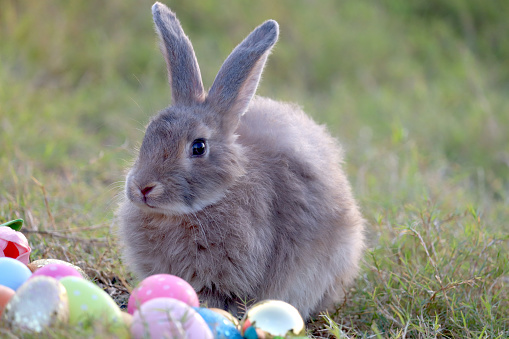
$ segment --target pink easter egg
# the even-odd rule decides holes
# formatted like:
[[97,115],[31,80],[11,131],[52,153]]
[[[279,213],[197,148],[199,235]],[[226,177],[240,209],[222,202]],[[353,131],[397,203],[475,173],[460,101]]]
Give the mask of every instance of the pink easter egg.
[[187,304],[179,300],[168,298],[154,298],[144,303],[139,309],[135,311],[130,329],[133,339],[144,338],[175,338],[198,339],[213,339],[212,332],[203,318],[193,309]]
[[31,277],[42,276],[48,276],[59,280],[64,277],[69,276],[74,276],[82,279],[82,275],[74,268],[68,265],[57,263],[53,263],[42,267],[38,269],[33,273]]
[[161,297],[177,299],[193,307],[198,307],[199,303],[198,296],[190,284],[181,278],[173,275],[165,274],[158,274],[147,277],[143,280],[139,284],[132,292],[128,301],[128,313],[132,314],[142,305],[146,302],[152,299]]

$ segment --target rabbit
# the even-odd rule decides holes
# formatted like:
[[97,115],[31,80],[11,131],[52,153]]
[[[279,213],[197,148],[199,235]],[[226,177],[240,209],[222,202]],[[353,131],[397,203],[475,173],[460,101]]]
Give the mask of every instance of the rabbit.
[[167,68],[172,97],[172,105],[162,110],[149,122],[136,159],[126,176],[125,193],[117,213],[123,261],[139,280],[154,274],[172,274],[185,279],[196,290],[201,302],[210,307],[222,308],[240,317],[249,303],[269,299],[282,300],[296,307],[305,319],[344,301],[346,291],[358,273],[364,246],[364,221],[342,167],[342,149],[324,126],[317,124],[296,105],[254,96],[268,56],[279,35],[279,27],[276,21],[268,20],[259,26],[233,50],[220,69],[208,93],[204,89],[198,64],[193,48],[174,13],[163,4],[156,2],[151,9]]

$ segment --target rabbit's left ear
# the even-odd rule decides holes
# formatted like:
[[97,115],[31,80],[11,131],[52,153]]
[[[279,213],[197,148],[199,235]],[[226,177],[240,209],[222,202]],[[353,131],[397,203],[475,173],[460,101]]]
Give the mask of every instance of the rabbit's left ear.
[[179,22],[174,13],[163,4],[156,2],[152,7],[153,19],[159,36],[161,41],[161,49],[167,64],[169,82],[172,90],[172,104],[182,104],[187,105],[203,101],[205,97],[199,66],[191,43],[185,34]]
[[272,20],[268,20],[257,28],[236,47],[225,61],[218,73],[210,90],[206,102],[217,112],[221,115],[219,118],[224,131],[232,133],[237,125],[242,114],[246,111],[251,100],[255,93],[267,58],[272,48],[278,39],[279,27],[276,21]]

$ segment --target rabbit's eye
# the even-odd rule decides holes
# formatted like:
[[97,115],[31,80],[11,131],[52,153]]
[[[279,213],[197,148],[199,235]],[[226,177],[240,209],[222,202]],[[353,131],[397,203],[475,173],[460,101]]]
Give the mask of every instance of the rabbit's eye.
[[192,155],[195,156],[201,156],[205,154],[206,150],[206,145],[205,140],[201,139],[197,139],[195,140],[194,140],[191,149],[192,147]]

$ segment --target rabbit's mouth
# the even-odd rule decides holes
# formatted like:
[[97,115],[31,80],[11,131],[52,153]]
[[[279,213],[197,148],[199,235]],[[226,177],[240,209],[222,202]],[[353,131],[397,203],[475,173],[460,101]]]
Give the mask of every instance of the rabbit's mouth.
[[134,203],[143,210],[148,213],[152,213],[161,214],[169,216],[173,216],[191,214],[195,213],[201,210],[201,209],[194,208],[185,204],[181,203],[174,203],[168,204],[161,206],[155,206],[148,203]]
[[206,199],[198,200],[194,200],[191,204],[187,201],[183,202],[174,201],[159,205],[160,204],[155,205],[149,200],[141,204],[135,202],[135,204],[139,206],[146,211],[152,213],[158,213],[163,214],[169,216],[179,216],[193,214],[197,213],[201,211],[206,208],[215,204],[224,197],[224,194],[217,194]]

